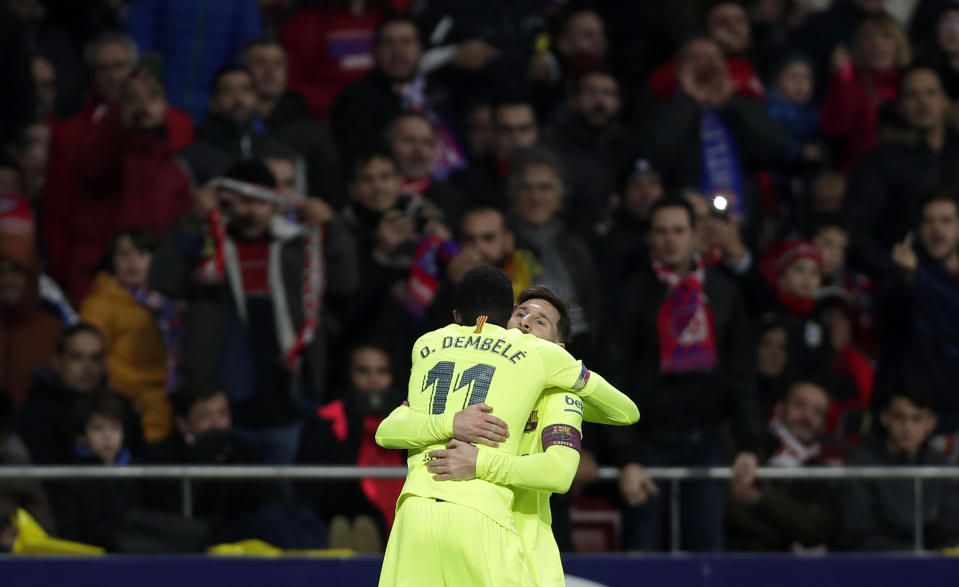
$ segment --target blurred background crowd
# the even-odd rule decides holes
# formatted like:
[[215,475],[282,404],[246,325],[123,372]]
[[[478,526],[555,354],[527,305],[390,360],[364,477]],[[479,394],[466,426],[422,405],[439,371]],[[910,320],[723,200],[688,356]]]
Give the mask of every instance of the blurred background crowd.
[[[554,529],[562,550],[663,550],[668,544],[668,491],[645,475],[647,466],[817,466],[956,463],[959,453],[959,4],[949,0],[622,0],[1,0],[0,22],[0,464],[404,464],[404,455],[374,444],[375,426],[405,397],[410,345],[420,334],[450,322],[452,293],[462,273],[481,263],[502,266],[518,290],[546,283],[570,301],[572,337],[566,348],[635,399],[643,416],[638,426],[585,431],[583,460],[571,493],[553,498]],[[199,550],[210,543],[256,537],[286,548],[335,546],[381,551],[402,481],[367,479],[349,482],[205,482],[192,485],[193,519],[184,519],[178,483],[120,481],[0,482],[0,545],[9,549],[15,535],[7,515],[23,506],[53,535],[125,551]],[[910,550],[916,495],[910,480],[828,483],[761,481],[744,474],[729,482],[690,483],[680,493],[684,550]],[[926,547],[959,546],[959,494],[954,483],[927,482],[922,498]],[[622,468],[617,484],[595,482],[599,464]],[[279,196],[263,199],[237,187],[253,184]]]

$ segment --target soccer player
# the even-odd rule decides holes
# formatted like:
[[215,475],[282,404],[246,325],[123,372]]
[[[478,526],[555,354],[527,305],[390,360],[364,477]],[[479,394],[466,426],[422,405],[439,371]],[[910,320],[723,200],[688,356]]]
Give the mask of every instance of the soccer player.
[[[469,441],[491,444],[490,440],[481,436],[482,426],[497,431],[503,424],[486,413],[478,431],[461,430],[439,430],[439,422],[429,427],[424,420],[435,416],[408,414],[410,408],[402,406],[380,425],[380,436],[394,435],[387,446],[394,448],[410,448],[452,437],[445,450],[434,450],[428,454],[433,459],[426,465],[436,480],[469,479],[476,477],[512,487],[514,494],[513,511],[515,524],[529,556],[536,585],[566,585],[560,555],[552,532],[549,499],[552,492],[564,493],[568,491],[579,465],[581,428],[584,407],[587,421],[623,425],[634,423],[639,416],[635,404],[626,396],[618,397],[619,405],[610,406],[605,413],[595,409],[588,400],[581,402],[576,396],[560,390],[552,390],[543,394],[526,423],[520,443],[519,457],[492,452],[481,453]],[[522,291],[507,326],[563,346],[570,336],[570,321],[567,307],[562,298],[547,286],[536,285]],[[470,416],[467,411],[455,415],[463,421]],[[441,438],[427,437],[429,429],[435,431]]]
[[[512,296],[506,290],[509,281],[501,271],[485,266],[467,272],[457,290],[456,315],[459,324],[476,323],[476,327],[451,325],[423,336],[414,344],[408,415],[436,414],[422,426],[423,435],[439,440],[433,444],[410,449],[408,478],[399,502],[397,520],[388,544],[380,584],[485,584],[489,585],[532,584],[523,546],[512,519],[512,489],[478,479],[447,483],[434,479],[427,468],[430,451],[443,448],[457,413],[473,403],[494,405],[506,428],[518,429],[527,419],[542,390],[552,387],[570,390],[589,400],[604,413],[621,413],[614,408],[626,397],[574,359],[559,346],[515,330],[504,330],[512,309]],[[494,454],[517,455],[518,437],[505,438],[487,430],[487,434],[502,442],[496,448],[480,445],[481,459]],[[630,401],[624,420],[635,421],[639,413]],[[378,430],[377,439],[384,446],[394,446],[387,434]],[[566,444],[578,443],[579,431],[572,428]],[[580,415],[581,404],[572,408]]]

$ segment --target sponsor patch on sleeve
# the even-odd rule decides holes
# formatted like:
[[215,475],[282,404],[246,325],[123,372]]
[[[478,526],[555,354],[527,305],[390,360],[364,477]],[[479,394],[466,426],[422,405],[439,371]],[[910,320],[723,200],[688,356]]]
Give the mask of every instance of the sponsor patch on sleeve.
[[556,445],[565,446],[580,452],[582,447],[581,434],[579,430],[573,426],[566,424],[556,424],[544,428],[542,434],[542,443],[544,451],[551,446]]
[[585,388],[589,380],[590,372],[585,365],[582,365],[582,369],[580,374],[578,378],[574,384],[572,388],[575,391],[579,391]]

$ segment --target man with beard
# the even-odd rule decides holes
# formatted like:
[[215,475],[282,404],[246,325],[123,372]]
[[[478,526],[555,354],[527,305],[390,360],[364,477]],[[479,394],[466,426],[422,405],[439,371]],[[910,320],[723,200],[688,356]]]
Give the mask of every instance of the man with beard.
[[574,228],[584,232],[593,232],[596,224],[609,213],[611,196],[616,188],[616,180],[637,150],[637,138],[620,121],[621,101],[618,81],[609,72],[597,69],[584,73],[574,81],[569,98],[572,115],[568,121],[557,129],[549,145],[560,160],[570,180],[571,197],[566,208]]
[[457,226],[467,204],[466,198],[441,176],[436,175],[436,160],[439,155],[439,147],[435,128],[426,115],[420,112],[407,110],[400,113],[391,121],[386,131],[386,142],[396,159],[403,178],[402,192],[433,202],[443,213],[444,219],[450,226]]
[[881,338],[882,352],[876,375],[876,385],[873,395],[873,406],[882,406],[900,381],[911,380],[924,382],[932,397],[932,406],[938,417],[938,432],[951,433],[959,430],[959,400],[955,391],[959,375],[959,202],[953,193],[941,191],[929,195],[921,207],[917,247],[911,231],[900,244],[893,246],[892,258],[897,270],[881,290],[881,315],[887,318]]
[[275,139],[257,113],[257,96],[250,72],[239,66],[227,66],[219,71],[214,79],[207,113],[196,129],[197,141],[181,151],[180,155],[195,185],[202,185],[212,178],[221,175],[236,161],[262,156],[265,151],[292,150]]
[[[374,342],[363,342],[356,345],[349,354],[349,385],[340,398],[318,409],[315,417],[306,424],[300,437],[296,462],[302,464],[381,466],[403,466],[403,454],[376,446],[374,437],[376,429],[389,412],[403,397],[395,388],[389,355],[384,346]],[[300,491],[330,525],[330,548],[351,548],[359,552],[382,552],[385,537],[393,523],[395,506],[404,482],[396,479],[362,479],[348,482],[312,482],[299,484]]]
[[[288,464],[294,456],[302,416],[316,408],[326,391],[329,338],[335,314],[329,307],[354,293],[358,285],[356,252],[351,236],[323,201],[310,197],[297,205],[298,224],[280,214],[275,203],[223,188],[219,191],[200,189],[194,211],[181,218],[160,244],[150,267],[150,287],[170,297],[188,301],[181,362],[187,379],[221,382],[229,392],[235,428],[239,437],[248,443],[262,461]],[[226,177],[268,191],[276,188],[276,179],[262,162],[250,160],[233,165]],[[216,197],[230,198],[222,212]]]
[[[836,515],[833,496],[829,486],[821,482],[797,481],[768,481],[749,483],[734,477],[726,503],[727,548],[733,551],[781,551],[824,545],[830,538]],[[776,403],[759,457],[769,467],[802,467],[822,465],[820,440],[824,433],[830,400],[826,389],[816,382],[797,380],[790,387],[785,397]]]

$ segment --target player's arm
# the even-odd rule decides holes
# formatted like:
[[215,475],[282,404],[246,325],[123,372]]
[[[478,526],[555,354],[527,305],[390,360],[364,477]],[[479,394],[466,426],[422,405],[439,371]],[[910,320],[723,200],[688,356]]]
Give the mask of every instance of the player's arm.
[[581,451],[581,432],[583,417],[581,403],[574,395],[564,392],[551,392],[545,401],[539,424],[542,428],[541,436],[543,449],[542,453],[520,456],[504,454],[499,451],[480,450],[477,456],[476,469],[477,478],[508,486],[537,490],[545,490],[556,493],[564,493],[569,490],[579,466]]
[[606,424],[627,425],[637,422],[639,418],[639,411],[634,402],[597,373],[590,371],[561,347],[557,345],[543,345],[539,354],[548,386],[569,390],[580,396],[590,407],[586,415],[588,421]]
[[440,481],[479,478],[502,485],[561,493],[568,491],[577,471],[580,459],[582,414],[580,410],[581,402],[576,396],[563,391],[549,392],[541,410],[542,440],[544,451],[536,454],[520,456],[505,454],[499,451],[482,450],[465,443],[451,441],[445,450],[432,451],[429,456],[433,459],[427,465],[429,471],[435,474],[434,479]]
[[413,449],[443,443],[453,438],[466,442],[474,442],[496,447],[508,437],[508,428],[505,422],[491,414],[492,408],[484,403],[471,405],[461,412],[438,414],[428,414],[414,410],[405,402],[382,421],[377,430],[375,438],[377,443],[384,448],[403,449]]
[[445,442],[453,437],[453,419],[456,413],[430,414],[414,410],[405,402],[391,412],[380,424],[375,435],[375,441],[381,447],[391,449],[414,449]]

